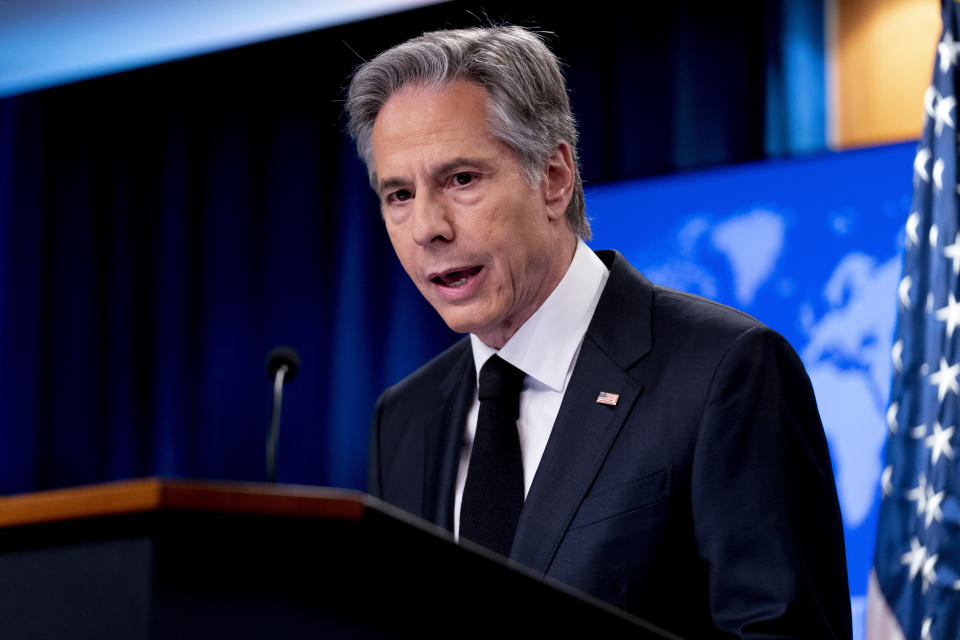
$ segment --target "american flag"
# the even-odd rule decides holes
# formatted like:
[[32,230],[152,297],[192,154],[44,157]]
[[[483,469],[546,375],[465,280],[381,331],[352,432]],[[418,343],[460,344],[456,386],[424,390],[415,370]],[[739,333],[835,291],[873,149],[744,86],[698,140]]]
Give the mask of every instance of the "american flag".
[[892,353],[894,375],[887,417],[889,430],[881,482],[882,496],[867,625],[867,639],[900,638],[927,640],[960,638],[960,433],[960,286],[960,229],[958,225],[957,138],[955,83],[960,55],[957,2],[946,0],[942,3],[943,32],[938,45],[932,83],[924,95],[925,124],[914,162],[914,195],[905,230],[904,272],[898,288],[899,317]]
[[619,394],[617,394],[606,392],[600,392],[597,398],[596,403],[603,404],[611,406],[615,406],[619,399]]

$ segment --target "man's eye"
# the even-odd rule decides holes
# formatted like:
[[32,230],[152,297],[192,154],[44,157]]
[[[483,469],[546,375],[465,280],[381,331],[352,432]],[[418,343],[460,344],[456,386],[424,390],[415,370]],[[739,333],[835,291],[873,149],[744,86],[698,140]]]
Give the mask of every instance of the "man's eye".
[[403,202],[409,200],[412,196],[411,192],[404,189],[402,189],[392,193],[387,197],[389,201]]
[[468,184],[472,182],[474,178],[473,174],[464,172],[454,174],[454,183],[458,186],[463,186]]

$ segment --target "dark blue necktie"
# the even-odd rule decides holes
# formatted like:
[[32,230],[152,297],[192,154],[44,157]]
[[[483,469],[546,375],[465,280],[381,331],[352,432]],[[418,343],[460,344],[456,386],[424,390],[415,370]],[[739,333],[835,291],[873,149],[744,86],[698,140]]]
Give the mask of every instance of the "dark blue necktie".
[[519,399],[524,377],[523,372],[495,355],[485,363],[480,372],[478,394],[480,405],[477,424],[461,506],[459,535],[489,548],[505,556],[509,556],[524,500],[524,490],[522,460],[516,421],[519,413]]

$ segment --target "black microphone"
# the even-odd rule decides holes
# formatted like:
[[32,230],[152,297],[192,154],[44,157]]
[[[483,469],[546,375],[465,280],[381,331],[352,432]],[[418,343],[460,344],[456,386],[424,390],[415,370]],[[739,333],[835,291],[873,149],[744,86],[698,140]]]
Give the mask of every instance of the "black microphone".
[[293,380],[299,369],[299,357],[295,350],[287,346],[277,346],[270,350],[267,356],[266,363],[268,378],[272,380],[274,385],[273,408],[271,422],[266,444],[266,481],[273,484],[276,480],[276,455],[282,399],[282,388],[284,384]]

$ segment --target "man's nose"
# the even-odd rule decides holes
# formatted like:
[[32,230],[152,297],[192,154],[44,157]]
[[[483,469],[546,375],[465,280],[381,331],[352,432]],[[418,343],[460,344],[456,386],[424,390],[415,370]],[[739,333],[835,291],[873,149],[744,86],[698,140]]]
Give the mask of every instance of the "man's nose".
[[420,190],[414,201],[414,239],[419,246],[426,246],[433,243],[453,240],[454,232],[450,217],[450,212],[448,208],[439,198],[425,190]]

